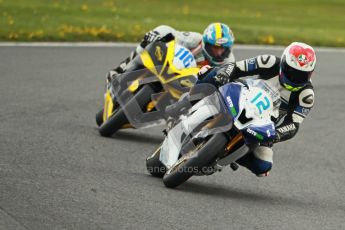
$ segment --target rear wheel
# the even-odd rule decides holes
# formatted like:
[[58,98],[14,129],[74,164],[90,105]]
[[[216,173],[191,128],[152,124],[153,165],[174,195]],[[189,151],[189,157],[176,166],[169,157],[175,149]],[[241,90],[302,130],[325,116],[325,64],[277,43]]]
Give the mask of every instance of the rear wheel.
[[161,146],[159,146],[157,150],[149,157],[146,160],[146,166],[149,173],[153,176],[162,178],[164,175],[166,171],[166,168],[164,164],[159,160],[160,156],[160,154]]
[[163,178],[163,182],[166,186],[170,188],[174,188],[188,180],[192,176],[199,171],[203,170],[203,167],[207,167],[216,157],[221,151],[224,151],[225,147],[229,140],[221,133],[217,133],[207,140],[204,141],[197,145],[195,149],[188,153],[182,156],[166,173]]
[[[119,105],[115,110],[111,117],[102,124],[99,129],[99,133],[103,136],[108,137],[112,136],[112,135],[127,124],[129,123],[129,122],[123,110]],[[151,96],[154,92],[150,85],[144,85],[133,97],[129,103],[133,100],[135,100],[139,105],[141,109],[144,109],[146,106],[151,100]]]

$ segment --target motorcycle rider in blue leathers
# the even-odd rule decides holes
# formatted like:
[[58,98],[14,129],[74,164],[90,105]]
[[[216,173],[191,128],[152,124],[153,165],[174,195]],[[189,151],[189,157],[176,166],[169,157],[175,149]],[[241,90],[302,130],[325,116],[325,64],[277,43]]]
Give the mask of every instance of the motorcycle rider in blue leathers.
[[[278,119],[274,120],[276,128],[276,138],[274,143],[285,141],[294,137],[298,131],[299,127],[314,105],[314,92],[312,83],[310,79],[315,67],[316,61],[316,57],[314,49],[305,43],[293,42],[284,51],[280,58],[273,55],[263,55],[236,62],[236,64],[227,64],[216,70],[212,70],[212,68],[205,67],[200,70],[200,79],[197,83],[209,83],[218,87],[225,84],[245,76],[249,76],[258,75],[258,78],[263,80],[270,85],[279,89],[281,100]],[[273,158],[272,143],[263,143],[251,152],[238,160],[237,163],[247,168],[258,176],[267,176],[273,165]]]

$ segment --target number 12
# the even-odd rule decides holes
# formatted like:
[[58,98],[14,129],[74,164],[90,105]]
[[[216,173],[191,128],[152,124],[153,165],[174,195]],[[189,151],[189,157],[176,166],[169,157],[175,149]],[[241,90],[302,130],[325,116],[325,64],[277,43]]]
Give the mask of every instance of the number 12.
[[[270,102],[268,98],[266,97],[268,96],[264,96],[264,98],[260,97],[262,96],[262,92],[261,92],[257,94],[251,102],[251,103],[255,104],[258,109],[261,115],[264,109],[264,111],[267,110],[270,106]],[[260,99],[257,103],[256,101],[260,98]]]

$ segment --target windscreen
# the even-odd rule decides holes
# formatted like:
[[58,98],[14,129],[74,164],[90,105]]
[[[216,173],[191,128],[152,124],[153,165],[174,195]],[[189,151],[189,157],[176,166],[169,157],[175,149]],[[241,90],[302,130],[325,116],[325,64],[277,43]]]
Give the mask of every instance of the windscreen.
[[190,89],[194,84],[197,78],[192,74],[196,72],[195,68],[172,72],[167,67],[161,66],[153,66],[152,68],[139,70],[125,73],[112,81],[111,87],[111,91],[115,101],[120,105],[129,121],[135,128],[145,128],[158,125],[165,123],[165,108],[174,103],[180,98],[182,94],[189,92]]

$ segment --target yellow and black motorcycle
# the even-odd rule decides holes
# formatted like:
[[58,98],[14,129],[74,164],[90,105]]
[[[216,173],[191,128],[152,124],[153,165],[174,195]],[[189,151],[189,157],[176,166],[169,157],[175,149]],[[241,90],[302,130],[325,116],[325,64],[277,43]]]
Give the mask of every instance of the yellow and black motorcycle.
[[137,128],[146,127],[156,124],[162,117],[162,111],[168,105],[177,101],[183,93],[187,92],[193,86],[197,79],[196,76],[199,70],[196,66],[194,57],[188,49],[177,44],[174,39],[167,43],[160,41],[153,42],[146,47],[144,51],[131,61],[125,73],[120,75],[107,84],[104,96],[104,107],[96,115],[96,122],[99,127],[99,133],[103,136],[109,137],[120,129],[129,128]]

